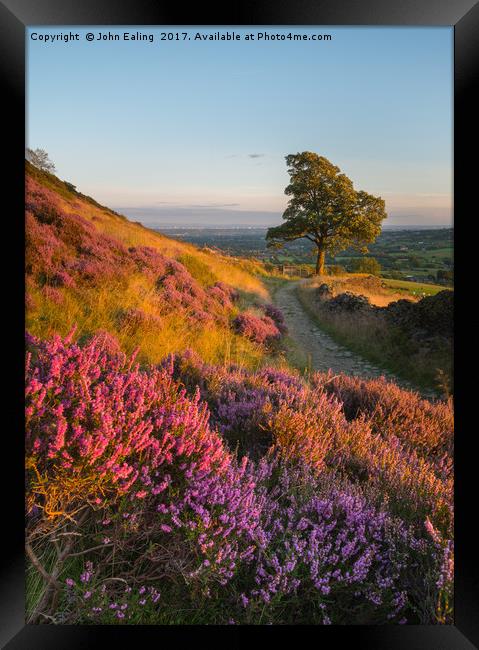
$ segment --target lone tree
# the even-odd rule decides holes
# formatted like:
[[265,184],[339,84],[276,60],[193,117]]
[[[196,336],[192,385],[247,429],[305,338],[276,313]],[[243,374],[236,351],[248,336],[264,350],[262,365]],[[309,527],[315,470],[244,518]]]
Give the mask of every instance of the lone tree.
[[286,242],[304,237],[314,243],[317,249],[316,275],[324,274],[325,257],[326,251],[333,254],[350,247],[367,253],[366,244],[373,242],[380,233],[382,220],[386,218],[385,203],[380,197],[375,197],[363,191],[356,191],[351,180],[327,159],[314,153],[306,152],[285,156],[291,181],[284,191],[286,195],[291,196],[287,208],[283,214],[284,223],[268,229],[266,237],[269,247],[282,248]]
[[54,163],[50,159],[48,153],[44,150],[38,148],[34,150],[27,148],[26,151],[26,157],[29,162],[36,167],[44,171],[51,173],[55,173],[55,167]]

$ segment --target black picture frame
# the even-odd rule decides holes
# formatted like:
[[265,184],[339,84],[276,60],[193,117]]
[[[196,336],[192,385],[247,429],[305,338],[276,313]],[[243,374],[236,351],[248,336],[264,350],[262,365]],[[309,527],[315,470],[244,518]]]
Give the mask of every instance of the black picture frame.
[[[475,203],[474,164],[468,162],[467,154],[474,151],[474,119],[477,110],[473,98],[479,55],[479,6],[472,0],[362,0],[299,0],[287,3],[283,0],[251,0],[226,4],[214,10],[199,4],[187,14],[156,0],[3,0],[0,4],[0,66],[4,92],[2,101],[4,134],[8,135],[2,189],[10,204],[3,214],[3,258],[12,253],[3,275],[5,296],[3,321],[9,328],[3,339],[3,353],[10,352],[12,357],[3,369],[9,394],[3,409],[3,521],[0,586],[0,643],[8,650],[54,648],[92,648],[108,643],[117,645],[148,642],[165,646],[174,643],[179,649],[191,643],[239,647],[248,643],[273,643],[295,641],[308,632],[314,632],[309,643],[326,648],[337,646],[382,650],[400,648],[411,650],[465,650],[479,647],[479,591],[475,505],[476,492],[473,420],[467,425],[467,414],[474,415],[474,384],[458,367],[474,362],[475,344],[468,345],[478,319],[468,313],[469,260],[475,261],[473,246],[478,242],[469,236]],[[24,192],[25,27],[32,25],[91,25],[323,25],[454,26],[455,43],[454,158],[454,213],[458,228],[455,243],[455,328],[455,401],[456,411],[455,494],[456,516],[455,626],[315,626],[313,630],[302,627],[226,627],[218,628],[25,625],[23,492],[22,477],[24,460],[21,424],[23,420],[24,281],[23,268],[24,234],[23,224]]]

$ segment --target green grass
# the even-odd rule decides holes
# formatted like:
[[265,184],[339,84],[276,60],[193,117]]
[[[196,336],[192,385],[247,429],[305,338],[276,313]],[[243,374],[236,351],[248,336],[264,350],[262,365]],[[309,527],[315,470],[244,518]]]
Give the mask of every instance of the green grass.
[[453,255],[453,247],[444,247],[446,248],[441,248],[433,250],[419,251],[417,257],[425,257],[430,258],[434,257],[442,259],[452,259]]
[[425,283],[421,283],[403,280],[383,279],[384,283],[388,286],[396,290],[404,292],[411,295],[415,295],[424,294],[429,296],[431,295],[435,295],[439,292],[446,289],[451,289],[451,287],[447,287],[440,285]]

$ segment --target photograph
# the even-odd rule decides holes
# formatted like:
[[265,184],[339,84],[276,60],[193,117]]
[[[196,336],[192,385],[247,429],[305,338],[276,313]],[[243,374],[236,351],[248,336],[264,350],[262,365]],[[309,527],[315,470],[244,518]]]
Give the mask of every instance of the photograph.
[[28,26],[26,33],[25,245],[25,429],[26,623],[41,625],[450,625],[454,624],[453,121],[453,27],[357,26],[65,26]]
[[246,0],[223,7],[180,8],[149,0],[81,0],[0,0],[0,70],[4,132],[3,171],[4,344],[2,549],[0,567],[0,649],[13,650],[168,647],[240,650],[293,644],[359,650],[479,650],[479,582],[475,517],[477,495],[476,404],[475,226],[477,111],[479,4],[476,0],[401,0],[269,2]]

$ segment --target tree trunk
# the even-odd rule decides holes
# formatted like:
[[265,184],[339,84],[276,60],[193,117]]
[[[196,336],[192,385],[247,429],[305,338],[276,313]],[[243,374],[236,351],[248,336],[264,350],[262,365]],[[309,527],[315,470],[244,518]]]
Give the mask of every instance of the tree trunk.
[[325,264],[325,251],[323,247],[318,246],[315,274],[318,275],[322,275],[324,274]]

